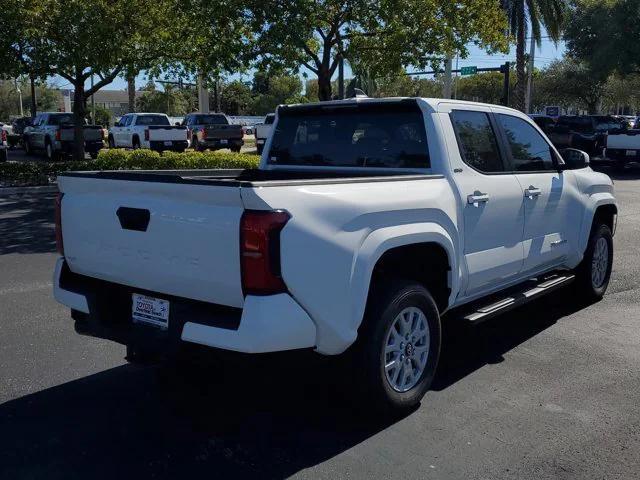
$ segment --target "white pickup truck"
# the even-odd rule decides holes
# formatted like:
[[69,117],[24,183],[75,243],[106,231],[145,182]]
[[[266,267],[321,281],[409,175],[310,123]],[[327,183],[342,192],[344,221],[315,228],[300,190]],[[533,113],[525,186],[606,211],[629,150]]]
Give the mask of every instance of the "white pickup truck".
[[110,148],[146,148],[161,152],[167,150],[184,152],[188,146],[187,127],[182,125],[171,125],[169,117],[165,114],[157,113],[134,113],[125,115],[109,130],[108,143]]
[[609,132],[606,138],[606,146],[604,152],[604,156],[606,160],[612,163],[614,167],[620,170],[624,169],[626,164],[634,162],[640,162],[640,130],[636,129],[632,130],[624,130]]
[[255,125],[255,130],[256,148],[258,153],[261,154],[267,141],[271,134],[273,125],[275,118],[275,114],[271,113],[266,115],[263,123]]
[[582,298],[602,298],[610,279],[617,210],[610,177],[590,170],[587,155],[575,149],[559,153],[526,115],[508,108],[460,101],[409,98],[405,99],[359,99],[279,107],[274,132],[267,143],[259,169],[240,171],[126,171],[65,173],[58,177],[57,237],[60,254],[54,277],[54,298],[71,309],[79,332],[127,343],[132,360],[158,337],[169,346],[194,344],[249,353],[310,349],[325,355],[345,355],[344,361],[355,368],[354,383],[365,402],[391,408],[406,408],[418,403],[432,382],[440,354],[441,318],[446,311],[457,321],[479,322],[573,282]]

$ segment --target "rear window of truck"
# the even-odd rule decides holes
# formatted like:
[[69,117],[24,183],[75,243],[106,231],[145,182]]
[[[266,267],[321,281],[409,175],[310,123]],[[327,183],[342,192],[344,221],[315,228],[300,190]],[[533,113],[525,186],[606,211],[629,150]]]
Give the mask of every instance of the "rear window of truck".
[[194,123],[200,125],[228,125],[229,123],[225,115],[196,115]]
[[50,115],[48,121],[48,125],[65,125],[74,124],[74,118],[72,114],[58,114],[54,115]]
[[138,116],[136,119],[136,125],[154,126],[158,125],[159,126],[169,126],[170,124],[169,120],[166,116],[160,115],[146,115],[142,116]]
[[268,161],[269,165],[379,168],[430,168],[430,162],[423,116],[416,103],[387,104],[383,103],[319,106],[286,108],[281,110],[274,134]]

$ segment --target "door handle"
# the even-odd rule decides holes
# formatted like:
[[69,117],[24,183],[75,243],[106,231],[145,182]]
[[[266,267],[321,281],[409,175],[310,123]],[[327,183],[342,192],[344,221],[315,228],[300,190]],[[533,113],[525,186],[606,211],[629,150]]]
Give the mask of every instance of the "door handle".
[[468,204],[469,204],[473,205],[477,207],[481,203],[485,203],[489,201],[489,195],[485,193],[482,193],[478,191],[475,191],[475,192],[467,197]]
[[541,195],[543,191],[539,188],[533,186],[529,186],[524,192],[524,196],[530,198],[528,199],[532,199]]

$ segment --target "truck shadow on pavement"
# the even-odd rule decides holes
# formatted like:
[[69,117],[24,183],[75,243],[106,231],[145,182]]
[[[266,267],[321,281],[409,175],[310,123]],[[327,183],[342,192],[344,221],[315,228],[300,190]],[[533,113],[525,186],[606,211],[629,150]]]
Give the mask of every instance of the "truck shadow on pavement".
[[[216,478],[284,478],[336,456],[401,420],[363,413],[364,398],[355,406],[347,385],[332,381],[336,365],[314,354],[302,353],[270,357],[227,359],[223,365],[202,364],[178,371],[154,366],[124,365],[0,404],[0,477],[5,478],[190,478],[209,476]],[[502,355],[582,307],[566,298],[567,292],[560,291],[524,309],[519,309],[477,327],[463,327],[453,322],[444,322],[443,354],[431,396],[435,395],[486,364],[503,361]]]
[[24,254],[35,253],[48,253],[56,251],[54,227],[54,204],[55,194],[40,194],[40,195],[0,197],[0,255],[16,253]]

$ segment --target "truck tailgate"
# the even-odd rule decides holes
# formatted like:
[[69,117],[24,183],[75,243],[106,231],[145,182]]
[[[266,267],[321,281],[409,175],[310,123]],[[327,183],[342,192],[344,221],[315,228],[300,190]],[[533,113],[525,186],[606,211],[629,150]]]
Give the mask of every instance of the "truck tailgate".
[[[84,141],[99,141],[103,139],[103,134],[102,127],[98,126],[84,126],[83,129]],[[70,126],[71,127],[61,127],[60,135],[62,141],[74,141],[74,127]]]
[[640,130],[633,130],[628,132],[622,133],[613,134],[611,133],[607,135],[607,148],[628,149],[640,149]]
[[187,128],[183,126],[149,126],[149,141],[187,141]]
[[243,210],[239,186],[181,184],[158,181],[134,181],[60,176],[58,180],[60,190],[64,195],[62,199],[62,229],[66,259],[71,270],[76,273],[145,290],[236,307],[242,307],[243,297],[240,274],[239,239],[240,220]]
[[205,133],[204,137],[207,139],[228,139],[243,138],[243,131],[241,125],[207,125],[205,128]]

